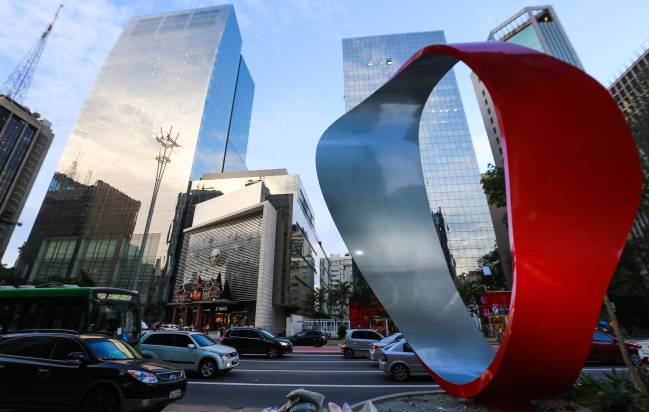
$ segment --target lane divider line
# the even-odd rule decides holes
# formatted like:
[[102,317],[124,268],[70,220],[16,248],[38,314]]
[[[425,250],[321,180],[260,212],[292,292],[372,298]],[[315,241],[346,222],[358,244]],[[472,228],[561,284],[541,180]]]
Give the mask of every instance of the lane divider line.
[[244,383],[222,382],[212,382],[190,381],[187,384],[196,385],[234,386],[257,386],[280,387],[320,387],[343,388],[439,388],[439,385],[433,384],[410,385],[406,384],[404,385],[398,384],[386,385],[358,384],[347,385],[341,384],[306,384],[302,383],[300,384],[266,383]]

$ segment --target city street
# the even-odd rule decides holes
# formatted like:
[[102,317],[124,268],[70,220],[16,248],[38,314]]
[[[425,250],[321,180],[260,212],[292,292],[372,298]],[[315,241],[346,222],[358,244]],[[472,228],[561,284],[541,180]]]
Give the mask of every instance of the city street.
[[[184,411],[188,412],[241,410],[245,408],[257,411],[269,406],[279,406],[285,402],[285,397],[292,389],[303,388],[322,393],[326,396],[326,400],[341,404],[346,401],[351,404],[376,397],[401,392],[423,391],[440,389],[429,377],[420,377],[412,378],[404,383],[398,383],[377,368],[376,363],[364,358],[348,360],[337,354],[291,354],[279,359],[269,359],[264,356],[247,356],[242,359],[240,365],[228,374],[208,381],[195,377],[191,378],[185,398],[164,410],[169,412]],[[611,366],[588,366],[584,371],[598,377],[611,370]]]
[[279,359],[269,359],[264,356],[247,356],[242,359],[240,365],[228,374],[209,381],[202,380],[196,377],[192,378],[188,387],[187,395],[184,399],[168,409],[172,411],[181,411],[185,405],[217,405],[239,410],[244,407],[253,407],[261,409],[268,406],[278,406],[284,403],[286,394],[297,387],[323,393],[327,400],[341,404],[346,401],[351,404],[370,398],[406,391],[431,390],[439,387],[428,377],[414,378],[405,383],[397,383],[377,368],[376,363],[364,358],[345,360],[341,355],[323,354],[291,354]]

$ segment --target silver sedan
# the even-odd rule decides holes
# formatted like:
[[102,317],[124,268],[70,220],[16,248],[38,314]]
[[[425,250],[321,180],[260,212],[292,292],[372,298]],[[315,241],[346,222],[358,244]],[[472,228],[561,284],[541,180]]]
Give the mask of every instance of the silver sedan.
[[379,369],[392,376],[397,381],[405,381],[411,376],[422,376],[429,375],[405,339],[399,341],[387,346],[382,349],[379,358]]
[[368,358],[373,361],[378,361],[379,359],[381,349],[403,338],[401,333],[395,333],[385,338],[380,341],[370,344],[370,349],[368,353]]

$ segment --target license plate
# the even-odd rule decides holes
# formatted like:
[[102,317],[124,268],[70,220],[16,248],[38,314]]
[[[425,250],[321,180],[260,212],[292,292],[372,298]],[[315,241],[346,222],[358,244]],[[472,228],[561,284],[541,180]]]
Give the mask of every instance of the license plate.
[[180,398],[182,395],[182,390],[180,389],[176,389],[178,390],[174,390],[169,393],[169,399],[173,399]]

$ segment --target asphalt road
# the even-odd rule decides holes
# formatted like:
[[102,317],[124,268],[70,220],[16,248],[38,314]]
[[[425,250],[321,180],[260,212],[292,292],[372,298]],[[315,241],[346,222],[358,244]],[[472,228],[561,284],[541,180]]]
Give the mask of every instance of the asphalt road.
[[[341,404],[345,402],[352,404],[376,397],[396,393],[440,389],[430,377],[414,377],[404,383],[398,383],[378,369],[375,363],[363,358],[344,360],[341,355],[319,354],[291,354],[279,359],[268,359],[264,356],[247,356],[242,359],[239,366],[226,375],[208,381],[195,377],[191,378],[185,398],[164,410],[169,412],[188,411],[197,411],[260,410],[269,406],[279,406],[284,403],[286,394],[297,388],[303,388],[325,394],[326,400]],[[585,367],[584,371],[598,377],[611,370],[609,365]]]

